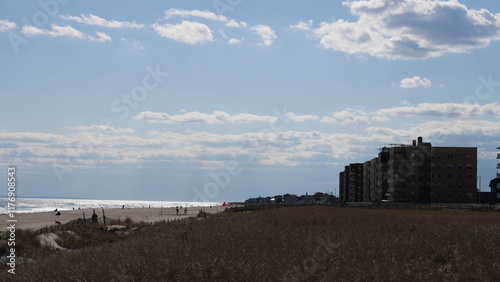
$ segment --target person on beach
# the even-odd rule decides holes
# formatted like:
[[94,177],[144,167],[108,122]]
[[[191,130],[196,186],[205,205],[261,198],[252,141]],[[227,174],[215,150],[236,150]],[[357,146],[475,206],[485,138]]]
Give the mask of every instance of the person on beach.
[[176,213],[178,216],[179,212],[179,209],[176,205]]
[[187,215],[187,206],[184,210],[184,215]]

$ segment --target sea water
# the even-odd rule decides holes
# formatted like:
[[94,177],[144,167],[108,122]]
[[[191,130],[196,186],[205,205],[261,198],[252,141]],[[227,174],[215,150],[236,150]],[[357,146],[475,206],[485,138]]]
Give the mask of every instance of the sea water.
[[[95,208],[103,208],[107,209],[112,208],[134,208],[149,207],[153,208],[182,206],[185,207],[210,206],[219,205],[222,203],[212,202],[166,201],[145,201],[123,200],[108,200],[86,199],[64,199],[42,198],[16,198],[15,203],[16,213],[28,213],[53,211],[56,209],[61,211],[65,210]],[[8,199],[3,197],[4,198],[0,198],[0,214],[6,214]]]

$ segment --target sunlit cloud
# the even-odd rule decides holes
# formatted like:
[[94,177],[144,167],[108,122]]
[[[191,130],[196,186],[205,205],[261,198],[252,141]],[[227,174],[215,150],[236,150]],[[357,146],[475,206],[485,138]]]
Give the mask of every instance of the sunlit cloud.
[[[448,53],[461,53],[484,47],[495,41],[500,39],[500,14],[490,12],[485,9],[478,10],[470,9],[456,1],[432,1],[412,0],[402,1],[380,0],[368,0],[364,1],[347,1],[343,3],[358,20],[353,22],[342,19],[331,22],[322,22],[319,28],[314,29],[314,33],[319,40],[321,47],[351,54],[368,54],[375,57],[391,59],[424,59],[441,56]],[[303,29],[307,26],[303,24],[295,27]]]
[[162,37],[170,38],[170,39],[181,42],[193,45],[213,41],[213,35],[211,29],[206,25],[201,23],[188,21],[186,20],[179,24],[167,24],[161,25],[156,23],[152,25],[153,29]]
[[98,16],[91,14],[82,14],[78,16],[61,15],[60,18],[66,20],[70,20],[89,25],[96,26],[111,28],[125,28],[140,29],[144,27],[144,24],[138,24],[134,21],[130,22],[131,21],[125,21],[107,20]]

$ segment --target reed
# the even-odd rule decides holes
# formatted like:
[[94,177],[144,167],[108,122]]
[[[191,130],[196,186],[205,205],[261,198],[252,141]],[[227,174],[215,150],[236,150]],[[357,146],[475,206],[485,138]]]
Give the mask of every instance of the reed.
[[[116,239],[90,243],[87,247],[80,246],[72,251],[54,251],[32,261],[19,264],[14,278],[20,281],[82,280],[84,276],[86,281],[175,281],[252,280],[291,281],[346,280],[350,281],[449,280],[469,280],[500,281],[500,252],[500,213],[490,212],[397,210],[371,210],[313,206],[281,208],[240,213],[224,212],[201,219],[191,218],[186,220],[143,225],[138,231],[129,236],[114,235]],[[0,279],[8,273],[2,272]]]

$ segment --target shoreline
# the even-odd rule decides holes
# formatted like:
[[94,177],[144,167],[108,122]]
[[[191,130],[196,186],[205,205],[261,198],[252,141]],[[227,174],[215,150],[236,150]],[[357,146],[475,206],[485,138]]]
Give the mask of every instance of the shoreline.
[[[205,212],[210,213],[217,213],[225,210],[225,207],[219,205],[210,207],[206,206],[188,207],[187,213],[184,215],[184,207],[177,215],[175,207],[161,208],[151,207],[135,208],[116,208],[104,209],[105,219],[114,220],[124,220],[129,217],[133,222],[141,222],[152,223],[165,220],[170,220],[181,219],[191,217],[196,217],[201,209]],[[15,223],[16,229],[26,229],[37,230],[46,227],[56,225],[56,221],[64,224],[70,221],[85,217],[87,219],[91,218],[94,209],[81,209],[79,210],[60,210],[60,215],[56,215],[57,211],[46,212],[24,213],[16,213],[14,218],[9,218],[7,214],[0,214],[0,230],[6,230],[7,226],[13,223],[6,220],[17,220]],[[103,210],[97,207],[94,212],[98,215],[98,219],[101,220],[103,216]]]

